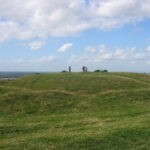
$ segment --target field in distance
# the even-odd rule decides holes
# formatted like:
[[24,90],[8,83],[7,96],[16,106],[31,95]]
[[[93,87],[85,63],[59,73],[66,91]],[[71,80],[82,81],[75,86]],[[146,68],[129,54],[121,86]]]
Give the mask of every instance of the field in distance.
[[56,73],[52,74],[43,74],[27,75],[12,81],[0,81],[0,149],[9,150],[149,150],[150,148],[150,75],[146,74],[130,73]]

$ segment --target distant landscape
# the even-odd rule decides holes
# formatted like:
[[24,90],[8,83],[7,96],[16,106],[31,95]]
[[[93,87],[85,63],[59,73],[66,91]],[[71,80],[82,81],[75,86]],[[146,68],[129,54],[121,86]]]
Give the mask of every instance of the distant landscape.
[[150,150],[150,0],[0,0],[0,150]]
[[38,74],[36,73],[44,74],[49,72],[0,72],[0,79],[3,78],[17,78],[21,77],[25,75]]
[[112,73],[98,72],[92,73],[86,72],[88,73],[61,73],[25,75],[12,81],[0,81],[0,149],[9,150],[26,150],[24,149],[33,150],[95,150],[149,150],[150,146],[150,75],[146,74],[132,73]]

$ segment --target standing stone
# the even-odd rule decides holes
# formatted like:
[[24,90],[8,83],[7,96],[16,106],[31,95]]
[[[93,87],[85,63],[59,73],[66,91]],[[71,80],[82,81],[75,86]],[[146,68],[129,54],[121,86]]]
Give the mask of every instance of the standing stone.
[[71,72],[71,66],[69,66],[69,72]]

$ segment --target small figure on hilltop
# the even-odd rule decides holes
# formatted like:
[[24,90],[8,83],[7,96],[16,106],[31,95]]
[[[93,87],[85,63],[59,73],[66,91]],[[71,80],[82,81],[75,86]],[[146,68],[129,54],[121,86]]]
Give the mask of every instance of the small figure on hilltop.
[[83,73],[85,69],[85,66],[83,66],[82,69]]
[[71,72],[71,66],[69,66],[69,72]]
[[87,72],[88,71],[87,67],[83,66],[82,68],[83,72]]

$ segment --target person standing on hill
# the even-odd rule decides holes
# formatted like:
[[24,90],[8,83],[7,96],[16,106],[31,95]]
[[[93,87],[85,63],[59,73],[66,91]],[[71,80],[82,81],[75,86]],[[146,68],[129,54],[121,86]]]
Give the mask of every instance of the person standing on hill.
[[85,72],[85,66],[82,67],[83,72]]
[[82,68],[83,72],[88,72],[88,71],[87,67],[83,66]]

